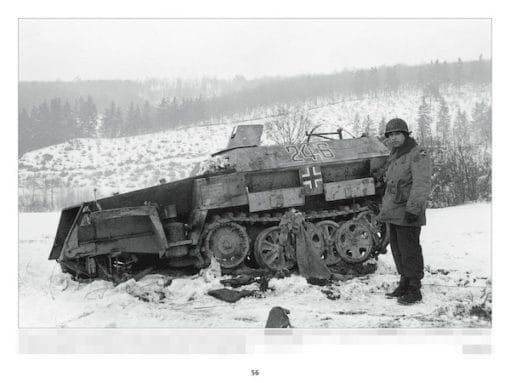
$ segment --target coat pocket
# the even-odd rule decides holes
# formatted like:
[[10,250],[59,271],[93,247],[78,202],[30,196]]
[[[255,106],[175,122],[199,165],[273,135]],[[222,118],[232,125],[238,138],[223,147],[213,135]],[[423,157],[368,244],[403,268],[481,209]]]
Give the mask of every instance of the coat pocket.
[[394,202],[398,204],[405,203],[408,201],[410,195],[412,184],[412,182],[410,181],[399,180],[396,186],[396,191],[394,199]]

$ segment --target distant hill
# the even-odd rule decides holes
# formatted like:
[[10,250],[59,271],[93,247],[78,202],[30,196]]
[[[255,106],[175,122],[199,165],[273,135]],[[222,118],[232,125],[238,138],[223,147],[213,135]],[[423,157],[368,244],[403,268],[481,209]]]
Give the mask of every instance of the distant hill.
[[19,156],[29,151],[79,138],[110,138],[132,136],[188,126],[218,124],[224,121],[266,117],[265,112],[282,105],[313,104],[319,108],[332,101],[344,98],[375,96],[390,97],[401,90],[426,89],[433,94],[437,89],[451,86],[459,88],[465,85],[479,86],[491,84],[491,60],[480,59],[474,61],[449,63],[436,61],[426,64],[409,66],[405,65],[385,66],[327,74],[306,75],[287,77],[271,77],[252,80],[247,80],[241,76],[226,80],[210,78],[187,80],[104,81],[36,82],[19,82]]
[[[19,159],[19,186],[20,210],[39,210],[56,209],[93,198],[95,188],[97,197],[155,185],[163,178],[170,181],[186,177],[194,166],[212,153],[225,147],[232,128],[238,121],[234,119],[218,125],[182,127],[166,131],[129,137],[93,139],[89,138],[73,139],[66,142],[26,153]],[[440,101],[432,93],[413,88],[397,90],[392,96],[377,94],[330,99],[327,105],[317,106],[313,103],[295,105],[298,110],[309,118],[312,125],[321,124],[322,131],[333,131],[341,127],[356,135],[367,129],[376,134],[383,122],[397,116],[406,119],[415,136],[419,137],[418,112],[425,95],[430,109],[432,135],[437,137],[436,127]],[[477,85],[472,84],[459,87],[453,85],[437,89],[450,111],[451,119],[448,129],[454,133],[457,112],[463,111],[471,119],[478,102],[490,106],[490,85]],[[480,141],[480,132],[471,131],[471,144]],[[271,116],[249,121],[263,123],[271,121]],[[270,115],[273,109],[269,107],[263,115]],[[265,144],[270,143],[268,136],[263,136]],[[467,129],[474,125],[470,123]]]
[[45,82],[39,81],[29,81],[19,82],[19,107],[29,110],[45,101],[57,98],[73,103],[80,98],[92,97],[98,110],[101,111],[107,108],[113,100],[121,108],[127,108],[132,103],[141,104],[147,101],[154,105],[164,97],[171,98],[176,97],[180,99],[185,98],[209,97],[238,91],[244,82],[240,76],[231,80],[223,80],[211,78],[206,78],[195,80],[175,80],[153,79],[140,81],[126,80],[101,80],[49,81]]

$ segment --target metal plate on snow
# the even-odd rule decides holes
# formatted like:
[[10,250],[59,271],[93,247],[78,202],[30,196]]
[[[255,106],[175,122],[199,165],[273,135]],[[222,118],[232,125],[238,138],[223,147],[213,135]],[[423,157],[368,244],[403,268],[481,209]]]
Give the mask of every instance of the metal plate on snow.
[[373,178],[369,177],[371,178],[367,178],[326,183],[324,185],[324,189],[325,197],[326,201],[340,200],[371,195],[375,195],[375,186]]
[[294,206],[302,206],[305,202],[305,197],[301,186],[296,188],[289,188],[258,192],[248,194],[249,208],[250,212],[254,212]]

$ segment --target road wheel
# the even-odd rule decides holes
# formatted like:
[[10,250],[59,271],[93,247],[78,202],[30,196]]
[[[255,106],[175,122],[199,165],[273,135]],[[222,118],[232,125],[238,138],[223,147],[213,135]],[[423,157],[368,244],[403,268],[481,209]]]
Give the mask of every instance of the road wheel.
[[376,214],[372,211],[367,211],[358,215],[356,219],[363,219],[368,225],[371,230],[374,243],[373,249],[373,253],[376,255],[380,253],[386,253],[386,249],[389,243],[389,223],[379,222],[375,220]]
[[317,223],[316,224],[322,234],[324,245],[324,250],[322,253],[322,257],[325,262],[328,266],[334,265],[340,262],[341,260],[336,250],[335,245],[335,235],[336,231],[339,227],[339,224],[334,221],[329,220],[325,220]]
[[296,260],[285,252],[283,247],[279,244],[280,228],[277,226],[272,226],[261,231],[255,240],[254,249],[255,258],[259,266],[276,271],[284,269],[291,270],[296,264]]
[[340,227],[335,234],[335,247],[340,257],[347,263],[362,263],[370,257],[373,246],[373,240],[371,230],[367,224],[360,220],[349,220],[340,226]]
[[222,268],[232,268],[242,263],[248,254],[249,248],[249,238],[245,228],[238,224],[232,222],[214,223],[209,229],[205,241],[205,251],[209,257],[214,257],[219,263]]

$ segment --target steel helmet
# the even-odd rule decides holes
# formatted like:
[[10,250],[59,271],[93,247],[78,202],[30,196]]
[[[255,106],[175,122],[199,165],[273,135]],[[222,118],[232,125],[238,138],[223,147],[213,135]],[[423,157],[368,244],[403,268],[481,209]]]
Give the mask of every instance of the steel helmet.
[[389,121],[386,125],[385,133],[384,133],[386,138],[390,132],[401,132],[409,134],[407,123],[403,120],[399,118],[394,118]]

